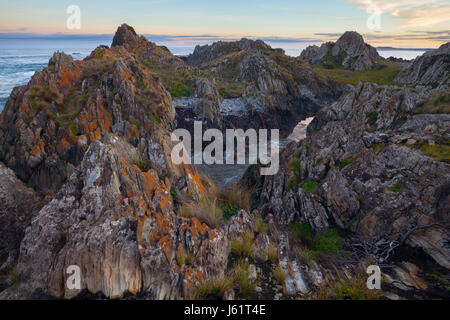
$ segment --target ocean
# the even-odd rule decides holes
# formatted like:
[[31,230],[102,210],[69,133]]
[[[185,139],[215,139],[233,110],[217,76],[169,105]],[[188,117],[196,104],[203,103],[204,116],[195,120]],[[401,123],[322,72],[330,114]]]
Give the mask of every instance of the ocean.
[[[110,45],[112,40],[112,36],[106,36],[102,37],[84,37],[72,39],[48,39],[28,38],[14,39],[4,38],[0,39],[0,110],[1,112],[13,88],[17,86],[26,84],[30,79],[36,70],[40,70],[47,66],[49,60],[55,51],[62,51],[73,56],[73,58],[79,60],[85,58],[99,45]],[[296,43],[268,42],[268,44],[275,48],[283,48],[288,55],[295,56],[300,55],[301,51],[311,44],[309,43]],[[167,43],[162,42],[158,44],[167,46],[174,55],[187,55],[193,52],[196,43],[184,43],[180,44],[171,42]],[[386,58],[392,56],[399,58],[412,59],[424,53],[424,51],[385,50],[379,51],[380,55]]]

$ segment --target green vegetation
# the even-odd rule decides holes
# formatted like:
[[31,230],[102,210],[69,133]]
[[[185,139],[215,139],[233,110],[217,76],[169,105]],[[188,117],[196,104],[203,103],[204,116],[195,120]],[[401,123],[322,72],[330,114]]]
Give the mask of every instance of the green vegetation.
[[445,94],[447,95],[443,95],[436,97],[434,97],[429,100],[422,103],[415,107],[411,112],[413,114],[449,114],[450,112],[450,94]]
[[252,190],[244,190],[236,184],[229,189],[224,193],[217,194],[217,196],[222,204],[222,207],[224,211],[224,216],[227,220],[238,213],[240,209],[241,210],[245,210],[250,213],[251,207],[251,202]]
[[237,215],[239,211],[239,207],[235,204],[222,204],[221,207],[223,211],[223,216],[226,221],[227,221],[233,216]]
[[354,159],[355,158],[350,157],[348,158],[347,158],[341,161],[340,162],[338,165],[339,168],[342,169],[349,165],[349,164],[353,163]]
[[78,132],[78,129],[76,124],[75,123],[71,123],[69,126],[69,128],[73,134],[74,135],[76,136]]
[[395,84],[394,80],[398,73],[401,71],[402,67],[393,62],[381,61],[381,66],[378,68],[370,69],[363,72],[359,72],[350,70],[345,70],[342,66],[335,64],[319,65],[313,66],[321,76],[328,77],[335,81],[355,85],[361,82],[371,82],[383,85],[393,85]]
[[336,230],[332,229],[327,229],[324,233],[316,235],[315,240],[315,244],[312,250],[327,254],[337,253],[342,247],[343,243],[342,239],[339,235]]
[[288,227],[290,231],[294,236],[302,241],[302,243],[308,244],[312,244],[314,236],[314,232],[312,228],[308,223],[304,222],[300,223],[290,223]]
[[321,287],[310,296],[307,298],[314,300],[348,300],[346,299],[355,300],[376,300],[380,299],[383,294],[381,290],[372,290],[368,289],[366,284],[367,276],[362,275],[360,276],[356,276],[350,280],[340,280],[336,282],[332,283],[328,283]]
[[141,126],[141,125],[140,121],[133,117],[134,116],[130,116],[126,119],[131,123],[129,124],[135,125],[139,130]]
[[319,185],[319,182],[310,180],[312,181],[305,181],[300,184],[301,188],[306,192],[311,194],[316,192]]
[[184,79],[179,82],[173,86],[169,87],[169,91],[174,98],[189,97],[192,95],[194,90],[195,84],[194,80],[188,79]]
[[376,121],[378,117],[378,112],[374,111],[370,112],[366,114],[366,119],[374,121]]
[[396,192],[402,192],[402,184],[399,182],[398,182],[392,187],[388,188],[389,191]]
[[244,92],[244,89],[240,83],[234,82],[217,81],[216,86],[221,97],[222,97],[226,99],[233,98],[237,98],[242,96]]
[[179,198],[178,197],[176,190],[172,189],[171,189],[170,193],[174,201],[175,201]]
[[335,229],[328,229],[321,233],[315,233],[309,224],[305,223],[293,223],[289,225],[289,229],[293,236],[299,240],[311,250],[312,252],[316,252],[326,254],[334,254],[341,250],[343,243],[342,239],[339,235]]
[[253,254],[254,246],[253,242],[254,238],[252,233],[248,232],[244,232],[241,236],[240,238],[236,239],[231,242],[231,252],[236,255],[242,258],[250,257]]
[[162,123],[161,119],[159,115],[154,114],[152,117],[155,123],[159,125],[163,124]]
[[411,146],[412,145],[405,145],[405,146],[416,149],[421,151],[432,158],[433,160],[440,161],[448,163],[450,163],[450,143],[448,140],[444,140],[442,144],[436,143],[433,145],[431,145],[423,141],[418,142]]
[[372,145],[372,149],[375,154],[377,154],[387,145],[384,143],[380,143]]
[[260,234],[265,232],[267,228],[267,226],[263,219],[260,215],[255,215],[256,224],[255,225],[254,232]]
[[292,190],[295,192],[297,190],[298,190],[300,182],[299,180],[301,180],[296,176],[289,178],[286,183],[286,191],[288,192]]
[[131,161],[131,163],[135,165],[139,168],[141,172],[147,172],[150,170],[151,166],[150,161],[140,156],[137,156],[136,158]]

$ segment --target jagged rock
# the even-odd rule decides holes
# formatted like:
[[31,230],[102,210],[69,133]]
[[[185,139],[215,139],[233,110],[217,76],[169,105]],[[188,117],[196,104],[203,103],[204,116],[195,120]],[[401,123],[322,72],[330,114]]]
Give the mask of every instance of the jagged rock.
[[217,87],[221,89],[227,100],[222,109],[238,109],[237,113],[224,113],[224,126],[228,127],[249,128],[277,128],[281,130],[281,135],[285,136],[289,134],[298,122],[327,104],[336,100],[342,92],[343,86],[321,77],[300,59],[286,56],[283,50],[272,48],[260,40],[256,41],[245,39],[234,42],[218,42],[211,45],[197,46],[194,51],[186,60],[189,65],[214,76]]
[[[138,151],[122,139],[109,135],[104,143],[96,141],[91,144],[81,163],[51,202],[43,207],[27,231],[21,246],[19,260],[15,270],[23,281],[18,286],[9,288],[1,294],[0,298],[28,297],[39,288],[50,296],[70,298],[78,294],[81,290],[68,290],[65,284],[68,276],[66,272],[68,265],[78,265],[81,270],[81,287],[92,293],[102,292],[107,298],[120,298],[126,293],[135,294],[145,292],[156,299],[172,299],[189,296],[198,281],[223,274],[230,250],[229,239],[250,228],[254,222],[248,214],[242,211],[226,225],[218,229],[212,229],[195,218],[181,218],[174,213],[174,205],[168,180],[164,182],[153,169],[143,172],[136,166],[128,162],[128,157]],[[196,259],[189,265],[177,265],[176,253],[190,252]],[[187,177],[196,183],[191,172]]]
[[[448,143],[450,115],[446,114],[414,114],[415,108],[432,95],[447,93],[425,90],[414,90],[389,86],[382,86],[366,83],[349,89],[336,103],[319,111],[308,129],[307,139],[298,143],[292,142],[281,155],[279,173],[274,176],[258,177],[258,171],[251,167],[241,182],[246,186],[251,186],[259,190],[255,203],[263,214],[272,213],[278,221],[285,224],[295,221],[307,221],[316,231],[327,227],[327,217],[332,217],[339,227],[355,233],[368,242],[382,239],[400,241],[401,237],[417,226],[439,223],[423,230],[414,231],[406,241],[409,245],[421,248],[438,263],[446,268],[450,268],[450,253],[445,241],[449,235],[446,225],[449,217],[446,208],[449,202],[450,170],[445,150],[441,151],[440,157],[435,160],[436,154],[427,154],[418,150],[424,142],[427,146],[430,140],[436,141],[435,146],[439,148]],[[304,181],[312,181],[314,188],[308,192],[301,189]],[[417,141],[413,146],[403,145],[410,137]],[[297,166],[291,166],[294,160]]]
[[321,45],[321,47],[315,46],[310,46],[301,53],[300,57],[310,64],[314,64],[321,63],[325,65],[339,65],[351,70],[360,71],[364,71],[378,66],[381,59],[382,59],[375,48],[365,43],[363,37],[356,32],[345,32],[337,41],[336,43],[328,42]]
[[154,137],[161,136],[158,132],[172,127],[175,115],[170,95],[163,86],[160,79],[150,73],[141,60],[148,58],[148,51],[160,51],[155,45],[140,37],[139,50],[147,49],[145,57],[127,51],[134,42],[128,40],[131,32],[127,26],[120,26],[115,39],[116,44],[126,43],[126,48],[118,45],[112,48],[98,47],[85,61],[74,61],[70,56],[58,52],[50,59],[48,67],[34,75],[28,84],[14,89],[0,117],[0,160],[15,171],[19,178],[43,194],[55,192],[67,178],[79,163],[91,142],[101,139],[106,133],[112,132],[125,137],[136,146],[140,146],[141,154],[147,154],[150,147],[147,143],[151,138],[149,132],[154,131]]
[[220,112],[220,108],[222,101],[222,99],[219,94],[216,87],[212,82],[205,78],[196,78],[196,96],[199,100],[195,103],[194,110],[195,114],[201,119],[206,119],[212,126],[216,125],[220,125],[222,121],[222,117]]
[[424,53],[423,55],[415,59],[410,65],[410,66],[401,71],[397,76],[395,80],[396,82],[404,84],[413,84],[430,85],[434,87],[441,86],[448,86],[450,83],[450,43],[446,43],[438,49]]
[[37,212],[41,205],[41,200],[34,191],[17,178],[12,170],[6,167],[0,161],[0,274],[8,272],[12,269],[17,259],[20,245],[22,239],[26,228],[29,224],[32,218]]

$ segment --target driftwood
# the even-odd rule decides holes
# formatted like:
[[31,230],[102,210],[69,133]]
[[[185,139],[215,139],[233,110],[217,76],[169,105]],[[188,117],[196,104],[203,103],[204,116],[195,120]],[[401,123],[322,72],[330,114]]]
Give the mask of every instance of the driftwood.
[[389,260],[393,255],[394,251],[400,246],[404,244],[409,237],[416,231],[438,226],[445,228],[449,228],[443,222],[436,222],[425,225],[416,226],[407,231],[399,240],[388,240],[381,238],[374,239],[373,241],[366,241],[355,237],[345,242],[345,246],[359,259],[366,259],[380,266],[390,267]]

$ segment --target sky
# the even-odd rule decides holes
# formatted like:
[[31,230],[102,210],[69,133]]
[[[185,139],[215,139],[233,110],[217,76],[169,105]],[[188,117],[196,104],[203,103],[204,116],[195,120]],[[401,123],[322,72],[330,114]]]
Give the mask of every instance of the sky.
[[[242,37],[268,39],[289,42],[308,42],[333,41],[344,32],[350,30],[360,32],[370,44],[378,46],[433,48],[450,41],[450,0],[279,0],[275,1],[261,0],[230,0],[226,1],[200,0],[130,0],[126,1],[102,0],[74,0],[68,1],[30,0],[12,1],[0,0],[0,41],[5,41],[5,37],[14,34],[28,35],[33,34],[112,34],[120,24],[125,22],[133,26],[139,34],[151,35],[156,38],[181,42],[189,40],[208,41],[223,39],[237,39]],[[67,20],[73,15],[67,12],[67,8],[74,4],[80,8],[80,29],[67,29]]]

